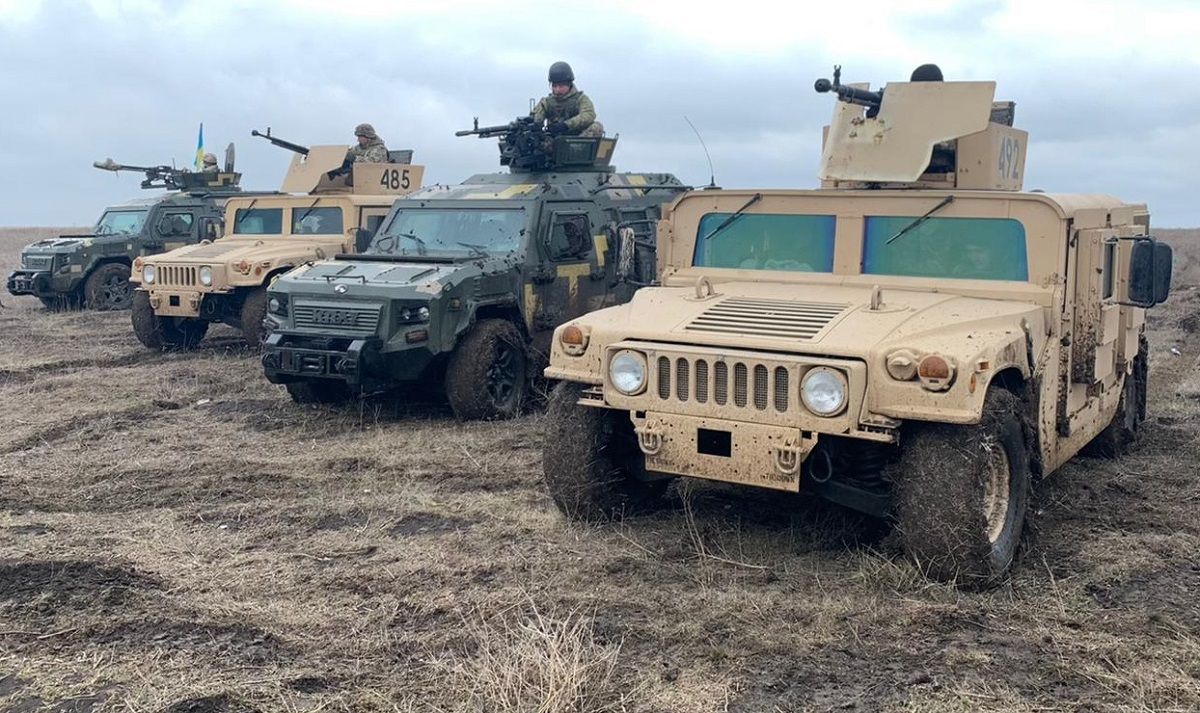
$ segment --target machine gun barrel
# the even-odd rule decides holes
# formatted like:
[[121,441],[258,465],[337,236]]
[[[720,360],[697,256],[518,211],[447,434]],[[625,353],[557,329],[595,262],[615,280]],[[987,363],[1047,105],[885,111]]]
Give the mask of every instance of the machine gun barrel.
[[840,100],[849,103],[865,106],[876,111],[880,108],[883,98],[883,90],[874,92],[867,90],[842,85],[840,81],[841,65],[835,65],[832,79],[817,79],[814,85],[815,91],[819,93],[835,92]]
[[307,155],[310,148],[272,136],[269,126],[265,134],[253,129],[251,133],[252,137],[260,137],[264,138],[274,145],[294,152],[303,155]]
[[108,158],[104,161],[96,161],[92,163],[94,167],[100,169],[114,172],[125,171],[133,171],[145,173],[160,173],[169,172],[173,170],[171,166],[158,166],[152,167],[128,165],[116,163],[113,159]]
[[476,135],[482,138],[486,138],[506,135],[523,129],[532,127],[535,123],[532,117],[520,117],[508,124],[483,127],[479,126],[478,118],[475,118],[473,128],[469,130],[462,130],[454,132],[457,137]]

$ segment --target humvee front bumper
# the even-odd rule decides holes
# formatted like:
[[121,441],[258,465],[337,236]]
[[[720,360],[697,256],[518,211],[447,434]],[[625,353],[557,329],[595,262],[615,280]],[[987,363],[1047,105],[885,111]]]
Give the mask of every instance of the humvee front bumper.
[[59,294],[53,287],[52,275],[49,271],[27,270],[14,270],[8,277],[6,283],[7,292],[15,296],[33,295],[40,298],[47,297],[53,297]]
[[171,291],[155,289],[148,289],[150,304],[156,315],[161,316],[196,318],[201,316],[201,304],[206,296],[198,291]]
[[792,427],[651,412],[631,412],[635,433],[648,470],[795,492],[799,490],[803,463],[818,443],[816,434]]

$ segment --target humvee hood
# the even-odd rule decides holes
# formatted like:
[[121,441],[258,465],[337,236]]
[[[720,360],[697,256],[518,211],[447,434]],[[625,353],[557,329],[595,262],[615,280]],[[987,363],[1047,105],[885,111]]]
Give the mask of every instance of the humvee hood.
[[669,340],[703,345],[772,350],[784,350],[865,358],[879,344],[905,345],[937,339],[940,335],[1018,329],[1021,317],[1042,311],[1034,302],[972,298],[952,294],[888,289],[882,291],[880,309],[870,310],[871,288],[838,286],[797,288],[784,298],[777,286],[746,283],[724,283],[717,286],[717,296],[697,300],[694,288],[661,288],[640,290],[629,304],[614,309],[612,317],[597,322],[621,332],[618,338],[663,341],[665,332]]
[[197,265],[208,264],[234,264],[244,259],[251,262],[278,261],[282,260],[289,263],[311,259],[320,259],[333,254],[339,250],[339,246],[328,244],[336,239],[325,241],[324,245],[315,241],[307,250],[304,242],[293,239],[268,238],[251,240],[234,239],[230,240],[224,239],[205,244],[190,245],[178,248],[162,255],[146,258],[147,262],[158,265],[181,264]]

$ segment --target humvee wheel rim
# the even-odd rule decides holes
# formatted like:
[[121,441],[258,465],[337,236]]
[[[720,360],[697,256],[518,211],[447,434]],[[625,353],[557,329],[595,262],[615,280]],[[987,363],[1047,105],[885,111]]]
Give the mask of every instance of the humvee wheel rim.
[[507,406],[515,394],[517,383],[517,359],[512,346],[506,343],[500,343],[494,359],[487,369],[487,391],[494,405],[501,407]]
[[1010,467],[1007,453],[1001,445],[993,444],[986,461],[984,507],[988,539],[994,545],[1000,538],[1005,528],[1009,507],[1010,483]]

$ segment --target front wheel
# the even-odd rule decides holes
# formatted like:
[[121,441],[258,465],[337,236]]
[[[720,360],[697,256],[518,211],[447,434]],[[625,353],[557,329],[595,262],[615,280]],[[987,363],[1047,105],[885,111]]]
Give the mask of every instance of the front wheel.
[[1031,477],[1029,453],[1023,419],[1024,403],[1012,393],[995,387],[987,396],[979,425],[918,424],[906,440],[894,480],[897,527],[904,550],[932,577],[968,588],[980,588],[993,584],[1006,575],[1016,556],[1027,510]]
[[456,416],[462,420],[511,418],[519,413],[525,397],[527,378],[527,356],[523,336],[511,322],[503,319],[485,319],[478,322],[461,341],[451,357],[446,371],[445,388],[447,398]]
[[644,456],[638,446],[628,412],[578,405],[584,385],[562,381],[550,393],[545,422],[547,426],[544,439],[543,474],[549,493],[561,511],[569,518],[592,521],[613,519],[653,508],[661,502],[668,480],[647,480],[644,466]]
[[157,350],[182,349],[192,349],[202,340],[209,326],[207,321],[191,318],[166,317],[157,315],[150,304],[148,293],[140,290],[134,292],[132,299],[131,320],[136,337],[146,347]]
[[129,280],[130,274],[130,267],[122,263],[108,263],[99,266],[89,275],[84,284],[83,296],[85,304],[88,308],[105,311],[130,309],[132,302],[133,288]]

